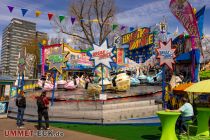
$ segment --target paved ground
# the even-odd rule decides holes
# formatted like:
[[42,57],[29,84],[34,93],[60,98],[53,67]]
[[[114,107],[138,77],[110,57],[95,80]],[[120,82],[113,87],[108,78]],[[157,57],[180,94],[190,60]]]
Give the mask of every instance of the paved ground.
[[[27,122],[25,122],[25,127],[24,129],[17,129],[16,126],[16,121],[12,119],[0,119],[0,139],[3,140],[28,140],[26,139],[35,140],[85,140],[110,140],[107,138],[105,138],[97,136],[86,134],[74,131],[72,131],[56,128],[51,127],[51,130],[47,132],[54,131],[53,132],[54,135],[57,131],[57,134],[62,131],[64,134],[64,136],[62,137],[43,137],[35,136],[34,134],[39,134],[36,132],[38,132],[36,128],[35,124]],[[26,136],[31,134],[31,132],[33,132],[33,135],[31,138],[31,136],[27,137],[11,137],[12,133],[14,134],[15,131],[17,135],[21,133],[20,132],[25,132],[20,134],[27,135]],[[6,137],[5,135],[10,135],[10,137]],[[14,131],[6,131],[8,130],[16,130]],[[19,131],[17,130],[21,130],[22,131]],[[31,129],[32,131],[30,131]],[[48,131],[44,131],[46,132]]]

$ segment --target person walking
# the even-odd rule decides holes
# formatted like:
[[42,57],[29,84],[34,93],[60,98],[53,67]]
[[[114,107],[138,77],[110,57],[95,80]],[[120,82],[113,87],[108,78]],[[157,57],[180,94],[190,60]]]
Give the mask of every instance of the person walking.
[[25,92],[22,90],[21,90],[16,99],[16,106],[18,107],[17,118],[17,123],[16,123],[18,128],[25,128],[23,127],[24,123],[23,125],[23,119],[24,113],[26,106],[26,99],[24,95]]
[[40,129],[44,129],[42,127],[42,117],[44,117],[46,126],[46,129],[49,130],[49,118],[48,114],[49,102],[48,98],[46,96],[46,91],[43,91],[39,97],[37,99],[38,115],[38,127],[39,131]]

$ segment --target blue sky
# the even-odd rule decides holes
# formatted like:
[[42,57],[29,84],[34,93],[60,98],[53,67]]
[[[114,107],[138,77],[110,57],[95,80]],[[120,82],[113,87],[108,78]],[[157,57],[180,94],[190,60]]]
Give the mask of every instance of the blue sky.
[[[59,15],[68,15],[68,11],[70,0],[0,0],[0,38],[1,40],[2,31],[10,22],[11,19],[15,17],[35,22],[37,23],[37,30],[49,33],[49,36],[56,36],[55,30],[52,26],[48,20],[47,13],[51,12],[55,13]],[[160,22],[163,16],[166,16],[169,26],[169,32],[174,32],[177,26],[179,27],[179,33],[183,32],[184,30],[182,26],[171,13],[169,9],[169,0],[115,0],[115,4],[117,8],[117,13],[116,17],[118,23],[124,25],[131,26],[135,26],[145,27],[153,25]],[[205,19],[204,28],[204,33],[210,35],[210,20],[207,20],[207,17],[210,17],[210,0],[189,0],[193,7],[200,9],[204,5],[206,5]],[[34,11],[38,9],[44,13],[38,18],[35,18]],[[25,8],[29,9],[29,12],[23,18],[20,9]],[[8,12],[7,4],[15,7],[12,14]]]

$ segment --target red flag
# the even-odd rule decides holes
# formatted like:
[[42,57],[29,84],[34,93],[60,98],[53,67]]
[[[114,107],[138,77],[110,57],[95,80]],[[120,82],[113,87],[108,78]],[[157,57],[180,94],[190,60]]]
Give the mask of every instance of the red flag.
[[53,13],[48,13],[48,19],[51,20],[53,16]]

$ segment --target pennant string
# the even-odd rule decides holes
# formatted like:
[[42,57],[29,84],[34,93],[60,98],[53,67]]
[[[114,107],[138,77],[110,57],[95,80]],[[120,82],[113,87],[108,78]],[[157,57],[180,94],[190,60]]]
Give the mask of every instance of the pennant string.
[[[126,28],[127,28],[131,31],[130,32],[136,29],[133,27],[131,27],[123,25],[116,24],[110,23],[104,23],[107,25],[111,25],[111,28],[113,31],[116,30],[119,26],[121,31],[125,29]],[[39,17],[42,13],[43,15],[43,12],[39,10],[33,10],[24,8],[20,8],[22,13],[22,17],[23,15],[24,17],[29,10],[32,11],[34,11],[36,17]],[[71,21],[72,25],[76,22],[76,18],[72,16],[65,16],[59,15],[61,16],[58,16],[60,23],[64,20],[64,19],[69,17],[69,18]],[[79,19],[80,22],[87,22],[85,21],[94,22],[99,22],[98,19],[94,19],[90,20],[86,19]],[[7,5],[7,9],[8,8],[10,13],[12,13],[14,9],[14,8],[18,8],[10,5]],[[54,14],[49,12],[47,13],[49,21],[51,21],[54,15]],[[45,12],[44,14],[46,14]]]

